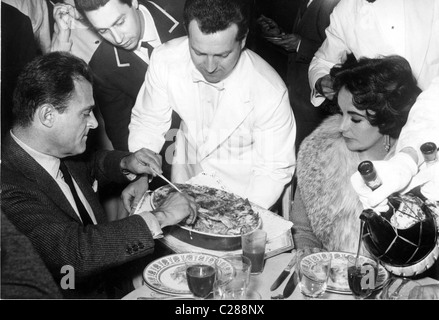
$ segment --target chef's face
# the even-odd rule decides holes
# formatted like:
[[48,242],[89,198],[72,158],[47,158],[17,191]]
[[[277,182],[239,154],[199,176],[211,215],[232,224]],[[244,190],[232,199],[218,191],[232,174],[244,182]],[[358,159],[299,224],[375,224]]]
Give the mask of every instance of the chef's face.
[[352,98],[352,94],[347,89],[343,87],[338,94],[338,104],[342,112],[342,119],[340,125],[340,130],[345,141],[347,147],[350,151],[357,152],[362,152],[377,148],[381,150],[384,142],[384,136],[379,131],[378,126],[372,126],[367,118],[365,110],[359,110],[353,105]]
[[106,40],[114,45],[127,50],[132,50],[136,49],[143,33],[143,22],[140,11],[138,9],[138,0],[133,0],[131,6],[128,5],[117,0],[111,0],[103,6],[95,10],[89,11],[85,13],[89,21],[101,36]]
[[197,21],[193,20],[189,23],[188,30],[190,55],[193,62],[198,71],[202,74],[206,81],[213,83],[217,83],[227,78],[231,73],[239,60],[242,51],[245,45],[246,38],[240,41],[237,40],[238,26],[234,23],[226,29],[212,34],[205,34],[200,30]]

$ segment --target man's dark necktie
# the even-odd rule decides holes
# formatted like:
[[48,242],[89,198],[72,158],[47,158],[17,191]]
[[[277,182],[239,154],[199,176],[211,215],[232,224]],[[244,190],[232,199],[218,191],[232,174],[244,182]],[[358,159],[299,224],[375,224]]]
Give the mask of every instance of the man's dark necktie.
[[148,57],[151,58],[152,51],[154,50],[154,46],[153,48],[148,42],[145,41],[141,43],[141,45],[143,48],[147,48],[148,52]]
[[65,183],[66,182],[70,189],[75,201],[76,205],[84,226],[88,225],[89,224],[93,224],[93,223],[87,211],[79,197],[73,183],[72,178],[64,162],[61,159],[60,164],[60,171],[62,172]]

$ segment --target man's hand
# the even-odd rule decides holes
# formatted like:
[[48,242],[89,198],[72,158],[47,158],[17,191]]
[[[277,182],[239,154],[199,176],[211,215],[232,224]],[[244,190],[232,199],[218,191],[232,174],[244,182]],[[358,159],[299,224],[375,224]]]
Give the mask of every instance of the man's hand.
[[186,219],[187,224],[194,224],[197,217],[198,207],[196,203],[193,198],[188,195],[184,193],[175,192],[170,194],[165,200],[161,206],[152,211],[158,220],[162,228],[167,226],[174,225]]
[[54,26],[54,30],[58,35],[61,41],[68,42],[70,37],[70,33],[72,28],[73,22],[76,18],[76,11],[74,7],[68,4],[57,3],[54,7],[53,12],[53,17],[55,22]]
[[280,28],[275,21],[263,15],[261,15],[256,21],[260,27],[261,29],[262,36],[267,36],[271,37],[276,36],[280,36],[283,34]]
[[143,196],[148,189],[149,188],[148,177],[144,176],[133,182],[128,185],[122,192],[121,196],[124,207],[131,215],[132,212],[137,206]]
[[146,148],[143,148],[123,158],[120,165],[122,170],[134,174],[148,174],[156,176],[156,172],[162,174],[162,157],[158,154]]
[[335,95],[335,91],[333,89],[333,81],[332,77],[328,74],[318,79],[315,85],[315,88],[321,95],[330,100],[333,100]]
[[403,190],[410,182],[413,176],[417,173],[418,169],[417,165],[411,156],[403,152],[398,152],[392,159],[385,161],[373,161],[377,174],[382,181],[382,185],[373,191],[365,184],[361,176],[358,172],[354,173],[351,177],[351,182],[353,187],[359,196],[364,208],[371,208],[378,212],[388,211],[387,202],[387,197],[393,193]]
[[275,39],[267,38],[267,42],[268,41],[283,48],[284,49],[289,52],[295,52],[297,49],[300,42],[300,36],[299,36],[295,34],[286,34],[281,36],[281,39]]

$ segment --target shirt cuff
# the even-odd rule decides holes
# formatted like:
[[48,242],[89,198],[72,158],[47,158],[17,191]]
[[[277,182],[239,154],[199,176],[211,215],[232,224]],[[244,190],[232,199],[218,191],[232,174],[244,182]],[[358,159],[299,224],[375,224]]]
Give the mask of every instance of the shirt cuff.
[[163,238],[163,232],[157,219],[153,214],[149,212],[147,213],[145,212],[142,216],[144,219],[153,237],[153,239],[156,239]]

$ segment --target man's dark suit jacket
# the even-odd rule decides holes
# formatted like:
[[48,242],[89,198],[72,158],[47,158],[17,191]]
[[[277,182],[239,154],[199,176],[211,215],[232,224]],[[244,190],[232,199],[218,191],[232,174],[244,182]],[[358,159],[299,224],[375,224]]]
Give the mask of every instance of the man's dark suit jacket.
[[[114,148],[114,149],[128,151],[128,128],[131,118],[131,110],[135,103],[137,95],[144,81],[148,65],[138,56],[134,52],[125,50],[114,46],[107,41],[103,41],[92,57],[89,64],[95,75],[95,85],[94,87],[95,99],[104,119],[106,132]],[[139,4],[144,5],[150,12],[154,20],[160,39],[162,43],[186,34],[182,21],[184,0],[155,0],[154,2],[168,13],[180,23],[175,27],[175,23],[154,5],[149,1],[139,0]],[[178,127],[179,118],[175,116],[173,127]]]
[[[301,142],[308,135],[316,128],[327,115],[321,108],[315,108],[310,101],[311,91],[308,78],[308,71],[309,65],[315,53],[326,38],[325,30],[330,22],[330,15],[333,9],[340,0],[313,0],[301,16],[300,10],[297,17],[291,33],[298,34],[301,38],[299,49],[297,52],[290,54],[288,64],[287,80],[289,91],[290,102],[292,106],[297,126],[296,151],[297,152]],[[306,4],[309,0],[301,0]]]
[[[75,270],[76,290],[62,290],[64,297],[83,298],[108,297],[109,292],[126,280],[116,278],[115,267],[133,266],[154,250],[154,240],[143,218],[137,215],[114,221],[108,222],[98,197],[92,186],[97,179],[98,186],[102,186],[110,181],[125,182],[126,178],[119,168],[120,160],[128,153],[117,151],[99,151],[92,154],[66,159],[66,165],[89,203],[97,220],[97,224],[84,227],[82,223],[54,179],[25,151],[8,134],[2,146],[1,208],[18,230],[28,237],[58,283],[64,275],[60,272],[63,265],[71,265]],[[128,276],[121,272],[119,276]]]

